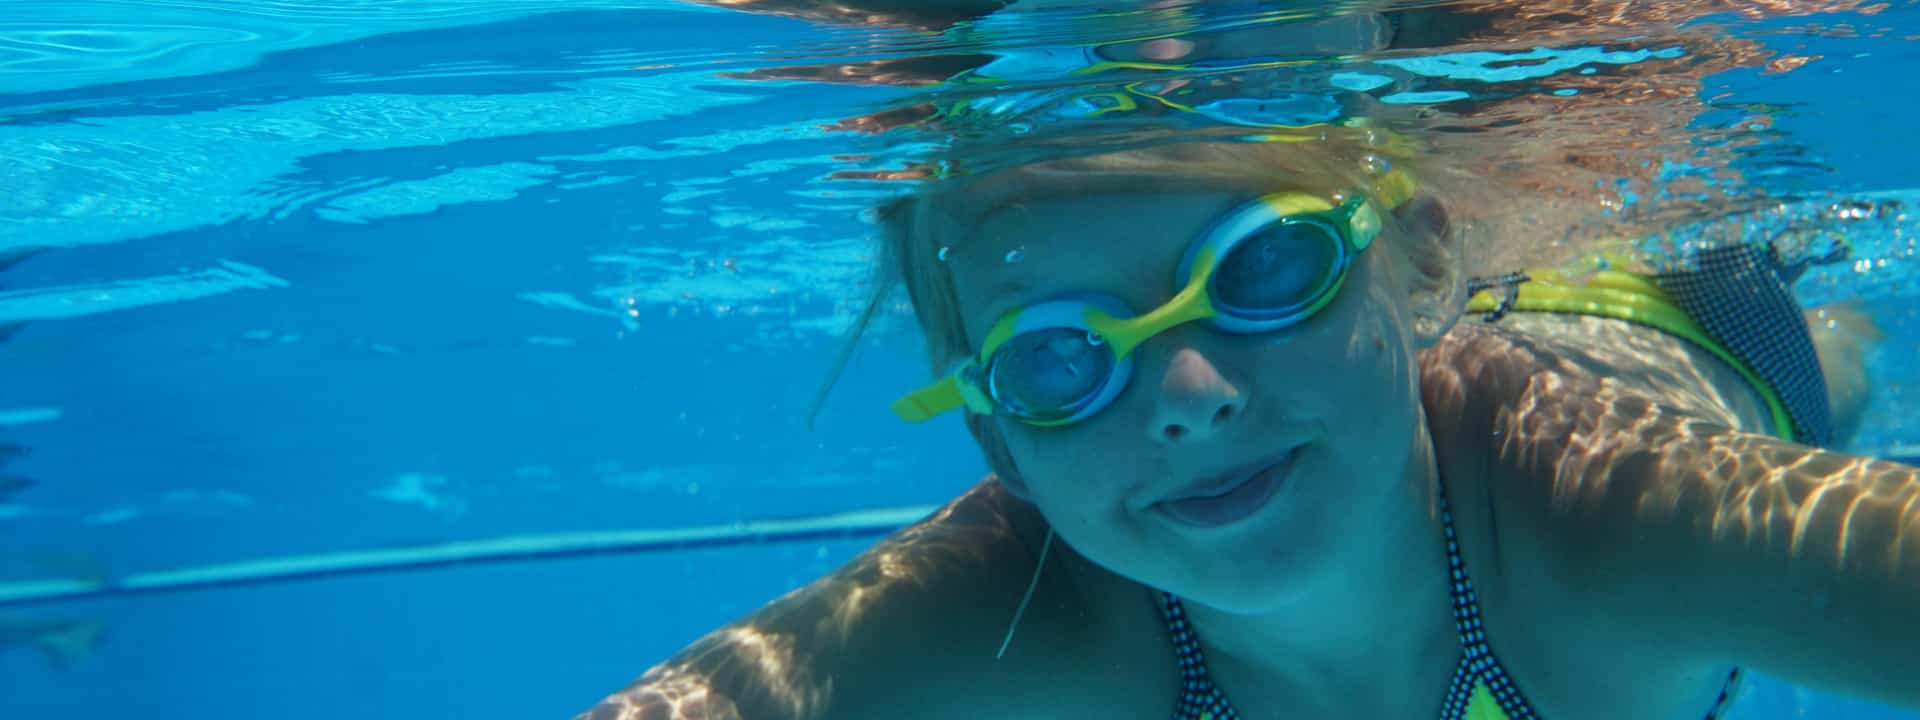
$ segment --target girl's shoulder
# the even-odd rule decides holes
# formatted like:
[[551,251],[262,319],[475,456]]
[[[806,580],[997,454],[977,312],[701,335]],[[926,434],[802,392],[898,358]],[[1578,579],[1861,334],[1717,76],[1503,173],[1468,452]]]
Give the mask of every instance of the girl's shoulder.
[[[1681,636],[1649,578],[1667,577],[1669,568],[1640,565],[1645,543],[1625,541],[1643,530],[1623,507],[1666,494],[1674,479],[1654,469],[1688,422],[1732,425],[1739,414],[1721,405],[1687,357],[1613,328],[1578,328],[1582,319],[1564,319],[1578,332],[1538,333],[1539,324],[1497,327],[1465,324],[1422,356],[1422,386],[1430,432],[1466,571],[1471,576],[1493,650],[1546,716],[1591,718],[1590,708],[1618,708],[1629,702],[1650,717],[1704,711],[1726,670],[1705,647],[1665,641]],[[1630,697],[1607,696],[1608,688],[1634,687]]]
[[[694,700],[714,718],[851,720],[872,717],[1015,717],[1045,707],[1140,707],[1140,700],[1112,691],[1111,674],[1082,677],[1095,667],[1107,673],[1129,666],[1165,670],[1166,657],[1127,663],[1101,650],[1114,644],[1102,626],[1113,613],[1088,611],[1079,559],[1057,541],[1011,643],[999,651],[1039,558],[1046,527],[1036,512],[989,478],[928,517],[887,537],[835,571],[696,641],[581,717],[678,718]],[[1105,666],[1087,662],[1100,656]]]

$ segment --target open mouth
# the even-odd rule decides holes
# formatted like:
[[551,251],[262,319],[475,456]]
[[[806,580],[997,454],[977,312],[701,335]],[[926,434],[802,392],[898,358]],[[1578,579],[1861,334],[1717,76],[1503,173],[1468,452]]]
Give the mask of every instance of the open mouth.
[[1282,455],[1217,477],[1217,482],[1207,482],[1188,493],[1154,503],[1166,514],[1185,524],[1203,527],[1220,527],[1243,520],[1265,505],[1288,474],[1300,449],[1296,446]]

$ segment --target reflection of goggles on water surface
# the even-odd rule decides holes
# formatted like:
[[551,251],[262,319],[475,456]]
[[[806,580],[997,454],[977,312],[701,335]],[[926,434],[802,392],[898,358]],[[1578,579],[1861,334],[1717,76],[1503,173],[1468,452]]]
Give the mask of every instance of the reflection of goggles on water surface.
[[[1105,35],[1108,39],[1084,41],[1073,45],[1046,47],[1006,42],[977,22],[971,28],[977,36],[965,40],[991,48],[997,59],[969,73],[982,80],[1019,81],[1058,79],[1124,69],[1166,71],[1259,69],[1333,60],[1387,49],[1398,32],[1398,14],[1361,13],[1314,18],[1281,19],[1270,13],[1242,14],[1238,19],[1162,18],[1139,28],[1153,30],[1121,39],[1113,31],[1087,30],[1080,38]],[[1017,37],[1033,35],[1028,31],[1006,33]],[[1008,23],[1021,24],[1019,16],[1007,17]]]
[[[1087,46],[1005,48],[996,51],[997,59],[952,80],[962,86],[1012,85],[989,96],[957,101],[942,109],[947,120],[980,119],[1082,120],[1152,108],[1196,115],[1219,123],[1252,127],[1300,127],[1339,122],[1346,116],[1336,94],[1287,88],[1264,90],[1244,86],[1248,78],[1273,77],[1285,68],[1305,67],[1384,48],[1393,33],[1391,23],[1375,15],[1351,15],[1306,21],[1268,22],[1210,30],[1187,30]],[[1215,89],[1207,76],[1232,71],[1236,79]],[[1112,73],[1123,77],[1118,81],[1101,82],[1094,78]],[[1156,42],[1169,44],[1149,51]]]
[[[1068,121],[1094,119],[1111,114],[1141,111],[1143,104],[1200,116],[1219,123],[1242,126],[1295,128],[1339,122],[1345,115],[1340,101],[1332,95],[1302,92],[1272,92],[1259,97],[1229,96],[1216,98],[1192,97],[1199,90],[1184,79],[1154,79],[1123,83],[1024,90],[1004,90],[988,96],[959,101],[943,108],[942,115],[949,121],[971,119],[1044,119]],[[1122,69],[1142,70],[1193,71],[1196,67],[1130,62],[1100,61],[1076,70],[1072,75]],[[1092,55],[1092,48],[1027,50],[1020,54],[1068,53]],[[1002,79],[981,74],[961,78],[962,82],[979,85],[1000,84]],[[1259,63],[1251,69],[1277,68],[1310,64],[1303,61],[1274,61]],[[984,73],[993,67],[992,63],[976,72]]]
[[943,109],[943,118],[950,122],[977,118],[998,120],[1038,114],[1048,120],[1090,120],[1111,114],[1138,112],[1145,103],[1226,125],[1261,128],[1300,129],[1338,123],[1349,118],[1339,100],[1331,95],[1297,92],[1271,93],[1259,98],[1233,97],[1194,100],[1181,96],[1193,94],[1194,88],[1175,88],[1165,81],[1127,83],[1116,89],[1089,90],[1077,89],[1014,91],[955,103]]
[[[1176,275],[1183,290],[1161,307],[1136,316],[1115,297],[1081,294],[1062,296],[1006,313],[989,329],[978,356],[935,383],[899,399],[892,408],[901,418],[917,422],[962,407],[979,414],[1002,413],[1031,425],[1053,428],[1087,419],[1112,403],[1132,378],[1131,353],[1149,338],[1185,323],[1204,320],[1222,331],[1239,334],[1272,333],[1297,325],[1324,308],[1340,291],[1355,258],[1371,244],[1381,230],[1383,209],[1361,192],[1337,205],[1322,198],[1300,193],[1275,193],[1234,209],[1195,241]],[[1410,199],[1415,190],[1411,177],[1398,169],[1379,177],[1374,195],[1390,209]]]

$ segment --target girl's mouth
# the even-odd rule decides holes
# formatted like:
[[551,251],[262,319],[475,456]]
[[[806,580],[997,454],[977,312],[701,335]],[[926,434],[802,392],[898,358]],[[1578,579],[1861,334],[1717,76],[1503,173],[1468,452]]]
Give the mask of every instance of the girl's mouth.
[[1164,513],[1185,524],[1202,527],[1221,527],[1243,520],[1265,505],[1290,471],[1299,448],[1295,446],[1277,458],[1272,458],[1196,483],[1192,489],[1155,503]]

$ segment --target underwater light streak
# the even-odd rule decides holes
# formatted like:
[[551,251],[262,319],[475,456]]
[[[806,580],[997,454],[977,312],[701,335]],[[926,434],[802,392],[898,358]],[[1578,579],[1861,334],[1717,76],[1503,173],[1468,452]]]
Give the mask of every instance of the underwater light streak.
[[872,508],[801,517],[741,521],[724,525],[524,535],[424,545],[284,556],[247,561],[132,574],[110,580],[52,579],[0,583],[0,608],[227,587],[261,585],[306,580],[447,567],[603,555],[870,537],[888,534],[934,513],[935,505]]
[[284,288],[290,284],[260,268],[232,261],[222,261],[219,267],[173,275],[78,285],[0,292],[0,325],[35,320],[67,318],[215,296],[246,289]]

